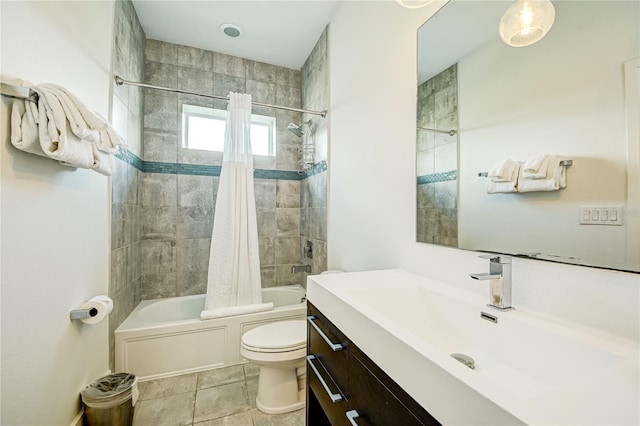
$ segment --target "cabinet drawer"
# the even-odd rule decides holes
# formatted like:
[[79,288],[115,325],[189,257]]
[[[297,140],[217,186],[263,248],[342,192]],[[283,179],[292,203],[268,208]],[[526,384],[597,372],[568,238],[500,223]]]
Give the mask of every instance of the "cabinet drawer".
[[[345,413],[347,410],[347,401],[331,377],[327,372],[321,361],[312,355],[307,355],[307,376],[310,390],[321,407],[325,417],[333,426],[345,424]],[[310,418],[309,421],[316,420]]]
[[[308,309],[308,354],[314,355],[322,364],[342,393],[346,395],[348,383],[348,341],[344,335],[314,307],[311,304]],[[339,344],[343,349],[336,349]]]
[[412,426],[417,425],[439,425],[439,423],[420,406],[381,370],[377,370],[375,364],[352,346],[352,355],[349,360],[350,378],[349,386],[351,397],[349,401],[349,410],[355,410],[358,416],[355,420],[357,425],[362,426],[379,425],[377,426],[392,425]]

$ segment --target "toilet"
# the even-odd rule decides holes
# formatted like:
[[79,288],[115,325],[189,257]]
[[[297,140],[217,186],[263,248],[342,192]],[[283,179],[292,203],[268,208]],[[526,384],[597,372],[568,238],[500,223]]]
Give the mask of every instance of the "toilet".
[[290,320],[276,322],[257,327],[243,334],[241,341],[241,354],[244,358],[260,367],[258,393],[256,399],[256,407],[264,413],[275,414],[290,412],[304,407],[306,398],[305,391],[305,375],[306,367],[305,363],[307,336],[306,320]]

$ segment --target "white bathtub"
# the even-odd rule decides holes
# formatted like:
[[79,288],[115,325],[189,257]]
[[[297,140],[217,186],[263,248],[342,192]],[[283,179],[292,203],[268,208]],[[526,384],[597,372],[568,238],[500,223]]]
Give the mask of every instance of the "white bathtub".
[[144,301],[140,303],[120,326],[115,330],[115,370],[136,374],[141,381],[239,364],[245,361],[240,355],[241,335],[257,326],[276,321],[291,319],[304,319],[306,314],[305,289],[301,286],[296,285],[263,289],[263,301],[274,303],[274,310],[202,321],[199,317],[204,305],[205,295],[197,295]]

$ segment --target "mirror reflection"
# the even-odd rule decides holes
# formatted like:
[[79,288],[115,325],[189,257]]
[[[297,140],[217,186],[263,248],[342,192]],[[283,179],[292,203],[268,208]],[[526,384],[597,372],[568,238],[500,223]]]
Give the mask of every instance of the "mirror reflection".
[[[530,256],[538,259],[640,272],[640,160],[638,134],[638,111],[640,80],[639,3],[621,1],[555,2],[555,21],[548,34],[535,44],[518,48],[506,45],[498,34],[499,21],[511,3],[502,1],[452,1],[426,22],[418,31],[418,70],[416,138],[417,208],[417,241],[473,250]],[[516,173],[504,180],[492,173],[506,159],[517,163]],[[547,187],[544,180],[556,178],[561,169],[566,188]],[[550,155],[540,170],[531,167],[541,155]],[[555,168],[547,165],[565,158],[572,166]],[[511,185],[511,191],[487,191],[496,185],[500,188]]]

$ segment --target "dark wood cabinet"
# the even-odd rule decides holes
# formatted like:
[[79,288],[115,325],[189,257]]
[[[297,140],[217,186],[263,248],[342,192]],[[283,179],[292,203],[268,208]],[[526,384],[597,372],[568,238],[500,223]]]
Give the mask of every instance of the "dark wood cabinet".
[[343,425],[377,426],[394,425],[410,426],[415,425],[440,425],[437,421],[355,345],[311,303],[308,303],[307,388],[307,403],[306,422],[308,426]]

